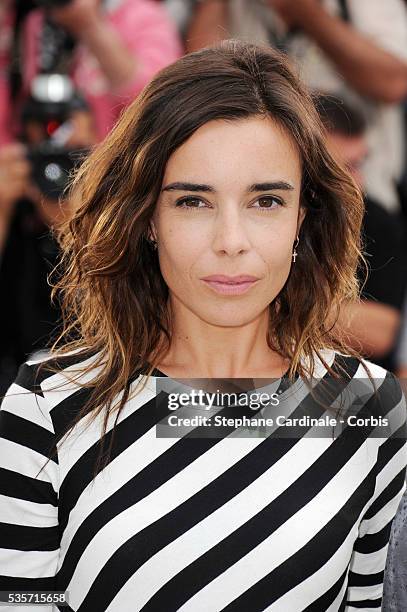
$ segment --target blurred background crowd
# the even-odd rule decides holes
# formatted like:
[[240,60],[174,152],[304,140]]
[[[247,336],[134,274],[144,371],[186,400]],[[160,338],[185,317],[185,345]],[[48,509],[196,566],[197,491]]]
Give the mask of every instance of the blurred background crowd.
[[[407,1],[395,0],[0,0],[0,280],[2,288],[0,342],[0,396],[4,393],[15,376],[19,364],[44,347],[50,338],[56,336],[61,322],[58,300],[51,304],[48,276],[58,260],[58,246],[52,231],[70,210],[63,191],[69,171],[110,131],[123,108],[135,98],[156,72],[182,55],[226,38],[240,38],[271,45],[287,53],[298,72],[314,93],[317,106],[328,133],[328,144],[333,154],[345,164],[365,194],[364,248],[370,271],[362,290],[362,300],[344,306],[336,326],[368,359],[407,379],[407,106]],[[364,268],[359,275],[364,281]]]

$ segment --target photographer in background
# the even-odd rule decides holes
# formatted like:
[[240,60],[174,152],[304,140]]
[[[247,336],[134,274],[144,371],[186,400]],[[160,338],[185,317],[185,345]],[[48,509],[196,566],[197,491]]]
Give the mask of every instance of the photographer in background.
[[59,247],[51,232],[69,212],[71,203],[63,198],[63,192],[69,173],[80,159],[96,142],[96,132],[88,106],[72,86],[69,80],[61,75],[41,75],[33,81],[33,94],[26,100],[21,119],[21,141],[0,146],[0,283],[3,290],[0,311],[3,324],[0,330],[0,397],[6,391],[21,362],[34,352],[42,349],[59,326],[60,311],[57,303],[51,305],[51,289],[46,278],[58,261]]
[[[99,137],[103,138],[114,124],[122,107],[132,100],[151,79],[157,71],[180,56],[183,51],[176,27],[167,14],[165,7],[153,0],[70,0],[60,7],[61,2],[51,1],[46,2],[50,7],[47,11],[50,19],[73,37],[78,42],[72,62],[72,77],[77,88],[85,95],[95,118]],[[45,18],[45,11],[35,11],[27,18],[27,43],[36,47],[38,35]],[[38,67],[28,64],[24,79],[29,82]]]
[[[71,168],[70,151],[59,150],[55,143],[62,141],[68,149],[85,150],[94,145],[104,137],[114,124],[122,108],[136,96],[158,70],[177,58],[183,51],[176,27],[163,5],[152,0],[5,0],[0,5],[0,278],[3,291],[0,309],[3,323],[0,333],[0,395],[4,394],[18,367],[30,354],[43,348],[56,331],[60,314],[58,306],[50,303],[51,289],[46,278],[58,260],[58,246],[50,232],[69,210],[71,203],[59,200],[62,180]],[[70,100],[71,107],[67,116],[54,115],[52,105],[67,85],[77,93]]]
[[[95,125],[87,104],[74,88],[69,78],[62,75],[39,75],[32,83],[33,94],[27,97],[18,121],[20,127],[19,140],[0,146],[0,258],[8,237],[8,228],[18,200],[22,198],[30,198],[37,204],[39,216],[50,225],[49,221],[54,220],[56,213],[54,201],[58,199],[66,183],[66,176],[73,167],[73,155],[94,145],[97,141]],[[52,201],[51,212],[48,212],[48,201]],[[50,173],[54,175],[54,181],[46,178]]]
[[348,102],[332,95],[315,95],[315,102],[321,118],[327,130],[327,145],[332,155],[347,168],[360,189],[365,192],[365,214],[362,229],[364,252],[369,268],[369,272],[365,285],[365,269],[360,265],[359,272],[359,279],[362,289],[360,302],[342,306],[336,328],[345,334],[350,345],[359,350],[372,361],[393,372],[396,368],[394,352],[400,325],[403,300],[407,282],[407,243],[403,220],[400,214],[387,211],[367,193],[361,170],[364,159],[368,152],[366,137],[366,121],[362,112]]
[[[28,94],[32,79],[39,73],[61,72],[70,75],[77,89],[85,96],[95,120],[98,139],[102,139],[115,123],[123,107],[133,99],[151,79],[156,72],[182,55],[183,49],[177,29],[164,6],[154,0],[38,0],[34,3],[39,6],[27,14],[24,0],[15,3],[6,0],[8,8],[0,19],[0,27],[13,21],[19,21],[18,33],[14,32],[14,57],[21,75],[22,86],[19,95],[19,101]],[[0,51],[0,72],[3,68],[8,55]],[[16,138],[17,125],[12,126],[14,132],[8,139]],[[24,12],[24,20],[17,19],[20,12]],[[7,140],[0,134],[0,142]]]

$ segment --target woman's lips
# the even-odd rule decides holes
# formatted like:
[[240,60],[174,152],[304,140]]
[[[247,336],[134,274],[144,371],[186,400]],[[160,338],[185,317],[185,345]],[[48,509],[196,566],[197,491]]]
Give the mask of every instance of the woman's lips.
[[229,283],[210,280],[202,279],[204,283],[205,283],[215,291],[218,293],[225,295],[239,295],[244,293],[250,289],[257,281],[257,279],[250,281],[238,282],[234,283],[228,282]]

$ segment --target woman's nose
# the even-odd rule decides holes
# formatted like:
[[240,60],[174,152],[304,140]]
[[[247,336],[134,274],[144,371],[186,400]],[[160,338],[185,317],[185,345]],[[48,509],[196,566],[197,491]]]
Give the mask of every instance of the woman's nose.
[[226,253],[231,256],[244,252],[250,249],[251,244],[249,239],[248,232],[247,221],[241,211],[231,208],[219,214],[214,222],[213,241],[213,248],[218,252]]

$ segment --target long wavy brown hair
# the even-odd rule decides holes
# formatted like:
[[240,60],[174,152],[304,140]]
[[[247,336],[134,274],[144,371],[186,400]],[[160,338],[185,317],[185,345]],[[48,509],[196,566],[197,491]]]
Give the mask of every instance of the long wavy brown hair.
[[[72,371],[79,376],[95,373],[79,385],[89,388],[88,400],[70,424],[66,434],[87,414],[93,420],[101,412],[104,416],[104,427],[96,473],[103,458],[103,440],[110,413],[117,412],[115,424],[124,405],[140,387],[130,385],[139,370],[143,386],[170,346],[172,330],[168,303],[169,291],[161,275],[157,253],[148,240],[150,223],[161,188],[166,163],[173,152],[199,128],[211,120],[237,120],[255,116],[271,116],[295,139],[302,161],[302,184],[301,203],[308,210],[300,230],[298,259],[281,291],[269,307],[268,346],[290,360],[289,376],[313,377],[316,356],[335,377],[320,351],[328,348],[361,358],[334,329],[336,319],[330,315],[335,311],[337,316],[343,303],[360,299],[357,271],[360,261],[368,268],[362,252],[361,232],[364,205],[361,193],[349,175],[331,156],[326,148],[324,131],[311,96],[283,55],[271,48],[234,40],[226,41],[187,55],[160,71],[122,115],[111,133],[92,152],[74,176],[68,194],[74,210],[57,234],[63,254],[52,293],[62,302],[64,329],[49,349],[56,361],[44,361],[39,367],[58,370],[72,351],[77,359],[94,358]],[[108,462],[113,440],[112,436],[104,464]]]

